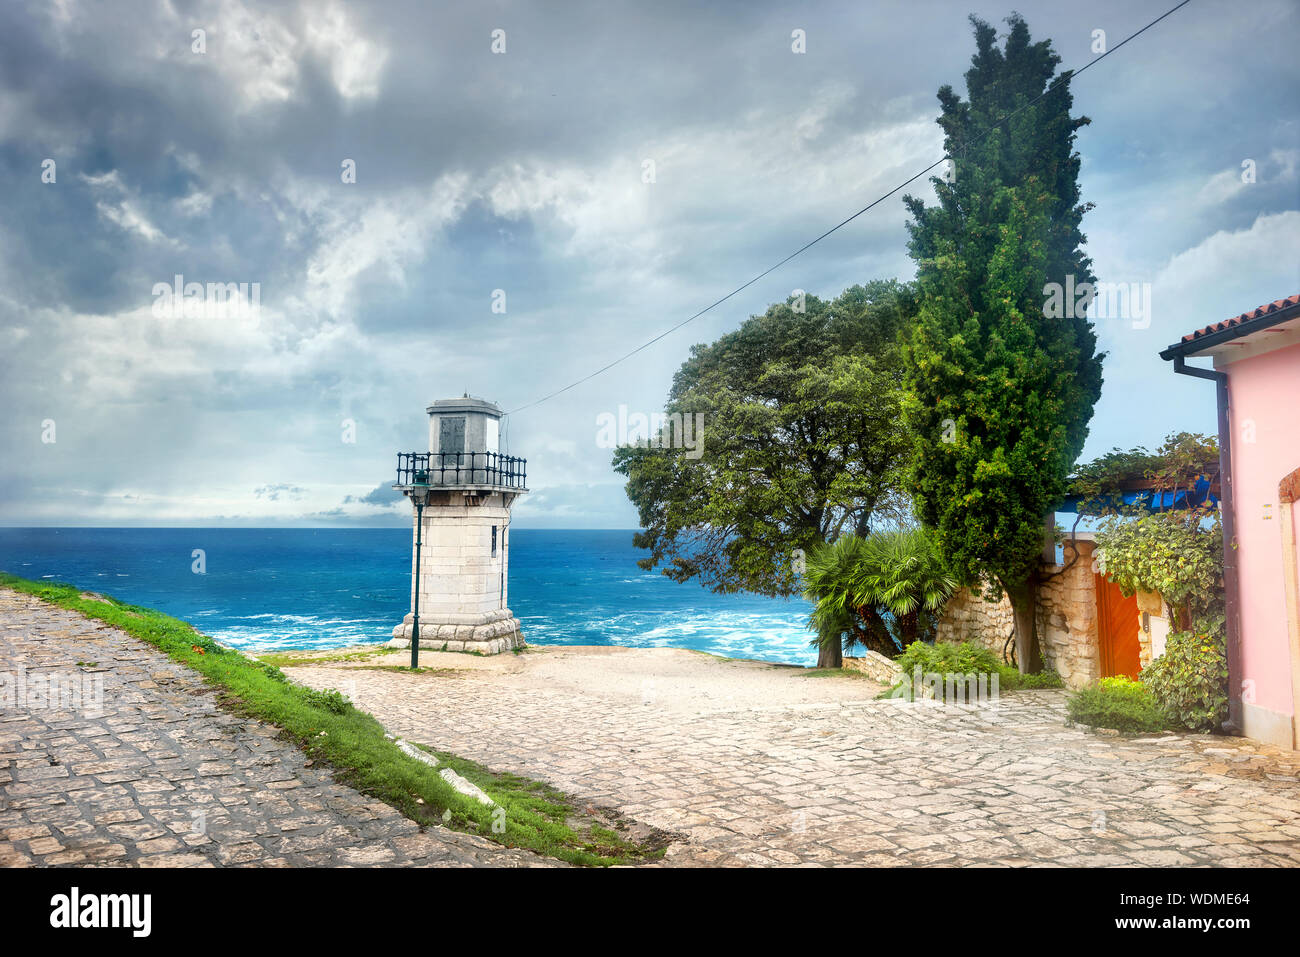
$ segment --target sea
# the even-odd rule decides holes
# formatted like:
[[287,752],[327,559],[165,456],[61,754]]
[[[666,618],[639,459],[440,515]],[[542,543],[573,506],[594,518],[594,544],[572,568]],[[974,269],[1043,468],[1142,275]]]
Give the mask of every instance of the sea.
[[[205,634],[242,650],[333,648],[386,641],[408,610],[412,534],[409,528],[315,529],[185,528],[0,528],[0,569],[29,579],[60,581],[185,619]],[[676,583],[635,563],[647,553],[632,546],[632,530],[553,530],[512,528],[507,604],[521,621],[527,642],[542,645],[603,645],[691,649],[723,656],[809,666],[817,660],[807,625],[810,603],[748,594],[718,595],[694,583]]]

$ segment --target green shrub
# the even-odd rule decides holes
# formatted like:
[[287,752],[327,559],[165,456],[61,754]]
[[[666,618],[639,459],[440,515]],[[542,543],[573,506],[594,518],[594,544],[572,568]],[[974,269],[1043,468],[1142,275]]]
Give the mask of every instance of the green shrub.
[[911,674],[916,666],[920,666],[923,673],[935,672],[972,673],[998,673],[1001,664],[992,652],[980,646],[967,642],[957,644],[938,642],[932,645],[917,641],[909,645],[895,661],[906,673]]
[[278,666],[264,662],[258,661],[254,663],[265,675],[274,680],[281,683],[288,683],[288,678]]
[[1102,679],[1095,684],[1077,692],[1068,700],[1067,709],[1070,722],[1128,732],[1150,732],[1163,730],[1169,725],[1170,719],[1153,694],[1143,683],[1123,676]]
[[309,688],[304,690],[304,698],[309,704],[340,716],[352,708],[351,702],[342,693],[335,689],[318,690]]
[[891,696],[910,695],[912,678],[916,667],[920,667],[922,674],[979,674],[998,675],[999,691],[1061,687],[1061,680],[1055,672],[1047,671],[1032,675],[1023,675],[1015,668],[1001,662],[994,653],[981,646],[967,641],[958,644],[938,642],[932,645],[917,641],[909,645],[895,661],[903,670],[904,678],[887,693]]
[[1161,706],[1178,726],[1192,730],[1212,731],[1217,729],[1227,717],[1228,705],[1227,696],[1228,674],[1222,618],[1198,620],[1193,631],[1172,632],[1168,637],[1165,651],[1142,672],[1141,679]]
[[1001,677],[1001,687],[1010,690],[1032,690],[1064,687],[1059,674],[1052,670],[1047,670],[1034,674],[1022,674],[1014,667],[1007,665],[1000,665]]
[[220,656],[229,653],[230,649],[218,643],[210,637],[194,630],[191,642],[191,647],[196,653]]
[[1097,534],[1097,561],[1104,574],[1118,585],[1126,597],[1139,590],[1157,592],[1174,611],[1183,610],[1192,615],[1204,614],[1223,605],[1222,564],[1222,532],[1219,523],[1207,525],[1194,519],[1201,513],[1193,511],[1191,519],[1172,513],[1158,513],[1131,518],[1110,517],[1103,520]]

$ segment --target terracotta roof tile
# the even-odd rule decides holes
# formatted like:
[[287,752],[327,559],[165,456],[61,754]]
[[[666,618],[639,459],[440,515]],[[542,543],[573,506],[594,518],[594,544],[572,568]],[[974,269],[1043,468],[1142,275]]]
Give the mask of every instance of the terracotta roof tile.
[[1259,307],[1254,310],[1203,328],[1182,337],[1182,343],[1191,342],[1204,337],[1274,313],[1282,309],[1300,305],[1300,293]]

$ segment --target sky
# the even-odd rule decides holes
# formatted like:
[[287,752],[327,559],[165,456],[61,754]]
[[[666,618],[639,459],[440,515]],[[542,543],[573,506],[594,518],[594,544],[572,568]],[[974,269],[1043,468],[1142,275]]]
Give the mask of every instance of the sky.
[[[409,510],[391,493],[396,452],[426,449],[428,402],[469,392],[512,410],[581,378],[688,317],[943,156],[936,90],[947,82],[960,90],[973,48],[969,13],[998,24],[1014,7],[967,2],[718,3],[300,2],[59,0],[0,6],[0,405],[0,525],[409,525]],[[1078,138],[1088,251],[1103,282],[1149,284],[1149,315],[1097,321],[1106,377],[1082,459],[1119,447],[1156,446],[1170,431],[1215,431],[1213,384],[1175,374],[1157,352],[1191,330],[1300,291],[1300,5],[1291,0],[1194,0],[1074,81],[1075,110],[1092,118]],[[514,505],[517,527],[635,527],[637,520],[596,426],[602,415],[662,410],[672,377],[693,344],[712,341],[799,288],[829,299],[856,282],[914,276],[899,193],[740,294],[603,375],[506,419],[508,452],[527,457],[530,492]],[[1098,29],[1112,48],[1175,1],[1016,2],[1035,39],[1051,38],[1067,69],[1095,59]],[[183,283],[247,283],[244,300],[186,315],[159,290]]]

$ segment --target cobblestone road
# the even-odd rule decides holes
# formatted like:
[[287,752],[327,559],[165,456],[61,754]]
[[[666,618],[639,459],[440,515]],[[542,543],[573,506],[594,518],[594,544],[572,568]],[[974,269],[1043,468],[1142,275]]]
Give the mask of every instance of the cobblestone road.
[[91,712],[20,706],[0,709],[0,866],[101,865],[120,866],[315,866],[364,865],[515,866],[553,862],[464,834],[432,828],[424,832],[394,809],[335,782],[328,771],[311,767],[301,750],[275,738],[275,728],[222,712],[209,689],[193,673],[147,645],[105,625],[0,588],[0,673],[33,677],[76,674],[103,676],[103,711]]
[[[316,687],[339,687],[397,734],[469,757],[497,770],[527,774],[682,837],[669,851],[667,864],[1072,865],[1213,865],[1294,866],[1300,863],[1300,757],[1243,740],[1181,735],[1119,740],[1064,727],[1061,692],[1006,695],[998,708],[942,708],[873,700],[878,686],[857,677],[814,678],[801,671],[665,650],[551,649],[489,659],[424,653],[429,672],[413,674],[376,668],[394,659],[288,668],[293,678]],[[137,640],[70,612],[0,588],[0,673],[102,675],[105,707],[99,713],[20,707],[0,712],[0,865],[520,865],[550,862],[470,836],[433,828],[424,833],[392,809],[339,784],[266,725],[226,714],[195,675]]]
[[725,661],[681,651],[549,648],[489,659],[425,653],[421,663],[440,670],[417,674],[333,664],[289,669],[294,678],[317,687],[340,687],[394,732],[503,770],[526,774],[685,837],[667,853],[669,864],[1065,865],[1106,866],[1210,865],[1297,866],[1300,862],[1300,756],[1238,739],[1169,734],[1146,739],[1111,738],[1064,726],[1064,692],[1006,694],[997,708],[915,706],[873,699],[878,685],[848,677],[814,678],[794,669]]

